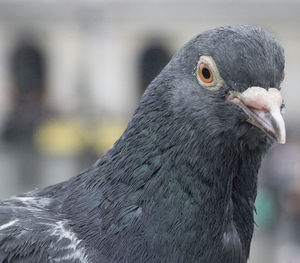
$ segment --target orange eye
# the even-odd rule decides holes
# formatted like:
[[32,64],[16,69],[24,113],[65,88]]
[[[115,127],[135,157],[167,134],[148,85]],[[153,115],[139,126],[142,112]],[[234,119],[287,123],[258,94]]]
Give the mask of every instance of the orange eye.
[[215,91],[219,90],[223,85],[224,81],[220,75],[216,64],[211,56],[208,56],[204,55],[200,57],[198,62],[196,68],[195,72],[192,73],[196,75],[197,80],[201,87],[208,90]]
[[214,78],[213,73],[209,66],[208,65],[204,63],[200,63],[198,67],[198,74],[201,80],[206,83],[210,83],[213,82]]
[[281,82],[283,82],[285,78],[285,72],[282,73]]

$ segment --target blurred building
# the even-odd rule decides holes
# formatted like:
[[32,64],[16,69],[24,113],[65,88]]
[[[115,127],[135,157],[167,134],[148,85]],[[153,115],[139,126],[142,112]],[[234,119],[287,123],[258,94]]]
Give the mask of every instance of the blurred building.
[[[287,62],[285,86],[290,88],[284,92],[288,105],[287,117],[292,120],[297,119],[300,109],[297,105],[297,98],[300,92],[295,86],[300,77],[297,71],[297,67],[300,56],[300,34],[298,33],[300,2],[296,0],[290,0],[288,4],[282,1],[222,1],[218,0],[208,1],[144,1],[88,0],[76,1],[0,0],[0,7],[0,124],[11,107],[10,94],[11,78],[9,66],[12,55],[20,46],[30,44],[43,59],[47,68],[45,73],[46,99],[47,105],[62,114],[86,114],[90,117],[98,118],[100,114],[128,118],[133,112],[144,84],[141,80],[142,59],[154,46],[161,52],[165,52],[165,57],[173,53],[185,42],[203,30],[221,25],[238,24],[251,24],[262,26],[274,34],[282,43],[286,50]],[[159,60],[164,55],[156,54]]]

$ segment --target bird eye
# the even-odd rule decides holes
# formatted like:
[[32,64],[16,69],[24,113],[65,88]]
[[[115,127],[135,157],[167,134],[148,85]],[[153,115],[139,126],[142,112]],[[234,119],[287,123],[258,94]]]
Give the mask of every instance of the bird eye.
[[211,90],[217,90],[222,86],[224,82],[220,75],[217,67],[212,57],[208,56],[201,56],[198,62],[196,73],[196,76],[198,81],[202,88],[208,89]]
[[211,83],[213,80],[213,74],[209,66],[203,63],[202,62],[199,66],[198,70],[198,74],[202,81],[206,83]]

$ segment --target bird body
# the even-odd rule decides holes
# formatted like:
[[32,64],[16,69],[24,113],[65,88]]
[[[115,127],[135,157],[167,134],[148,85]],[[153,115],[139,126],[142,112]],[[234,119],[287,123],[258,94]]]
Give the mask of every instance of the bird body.
[[[204,32],[186,44],[147,88],[132,119],[124,133],[111,149],[87,170],[65,182],[3,201],[0,205],[0,262],[98,262],[111,263],[154,262],[245,263],[248,259],[254,223],[253,216],[257,185],[257,175],[263,154],[267,151],[273,141],[272,136],[284,142],[283,128],[277,115],[273,118],[272,112],[255,116],[251,123],[245,110],[235,105],[237,101],[247,107],[245,90],[254,86],[279,88],[284,62],[283,50],[276,40],[263,30],[248,26],[219,28]],[[275,125],[272,130],[257,121],[265,118]],[[204,83],[210,78],[212,73],[216,84]],[[204,71],[201,58],[206,62]],[[209,62],[208,56],[213,59],[214,63]]]

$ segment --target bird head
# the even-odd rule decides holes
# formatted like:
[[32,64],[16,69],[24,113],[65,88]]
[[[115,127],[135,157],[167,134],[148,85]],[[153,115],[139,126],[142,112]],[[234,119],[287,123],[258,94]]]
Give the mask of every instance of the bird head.
[[281,113],[283,102],[280,92],[280,85],[284,77],[284,52],[278,41],[262,29],[250,26],[236,26],[232,27],[223,27],[206,31],[194,38],[181,48],[162,73],[167,74],[172,83],[172,104],[177,115],[186,117],[191,122],[195,121],[209,128],[210,133],[218,132],[229,133],[236,137],[249,143],[259,142],[263,141],[285,143],[285,125]]

